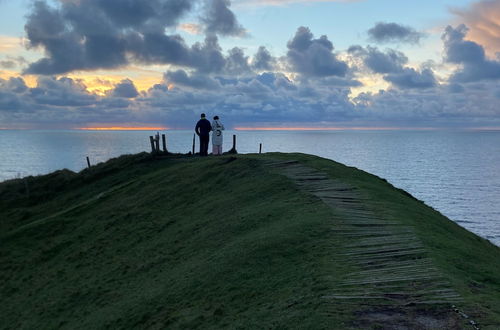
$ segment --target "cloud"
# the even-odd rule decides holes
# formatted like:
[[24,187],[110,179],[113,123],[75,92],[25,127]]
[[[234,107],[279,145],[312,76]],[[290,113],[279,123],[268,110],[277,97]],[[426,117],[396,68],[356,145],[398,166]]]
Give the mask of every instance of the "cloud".
[[264,46],[260,46],[257,52],[254,56],[251,64],[253,69],[258,71],[265,70],[272,70],[276,64],[276,60]]
[[424,69],[420,72],[419,72],[412,68],[404,68],[398,72],[390,73],[384,77],[384,81],[385,80],[400,88],[427,88],[436,87],[437,83],[436,79],[433,73],[430,69]]
[[360,46],[352,46],[348,49],[348,53],[352,54],[359,57],[363,58],[364,64],[375,73],[379,73],[383,74],[396,72],[401,71],[404,65],[407,64],[408,60],[404,53],[395,50],[389,49],[384,53],[377,49],[379,48],[367,46],[366,49]]
[[[472,122],[500,122],[498,103],[500,81],[495,77],[499,62],[486,59],[482,46],[466,39],[466,27],[448,27],[443,35],[446,62],[458,67],[449,80],[438,82],[431,65],[425,62],[418,67],[411,67],[407,56],[401,51],[374,47],[351,46],[346,53],[337,54],[328,36],[315,37],[307,27],[300,27],[288,42],[286,55],[275,57],[263,46],[251,57],[238,46],[222,51],[217,34],[208,33],[202,41],[189,45],[178,35],[165,33],[179,26],[179,20],[190,10],[176,7],[174,0],[129,1],[121,12],[109,13],[111,4],[102,4],[102,0],[66,0],[57,7],[50,6],[44,1],[36,1],[26,26],[31,46],[45,48],[47,56],[28,68],[48,75],[39,77],[35,87],[30,88],[21,77],[0,80],[0,122],[6,123],[51,125],[55,123],[67,127],[93,122],[123,123],[127,122],[148,123],[161,122],[165,125],[182,128],[191,127],[200,112],[220,114],[228,126],[251,123],[315,125],[319,122],[351,125],[378,124],[399,126],[424,125],[468,125]],[[93,90],[91,80],[51,76],[53,72],[115,68],[117,62],[119,66],[134,63],[152,63],[169,64],[161,84],[159,76],[145,86],[123,76],[110,81],[106,89]],[[374,78],[388,90],[352,95],[353,88],[370,84],[368,77]],[[155,6],[168,4],[179,10],[172,13],[169,22],[158,21]],[[139,14],[128,22],[127,16],[133,8]],[[370,85],[355,90],[368,90]]]
[[133,82],[129,79],[125,79],[118,83],[111,91],[110,89],[110,93],[113,97],[128,98],[134,98],[138,96],[139,94]]
[[238,75],[247,73],[251,73],[248,56],[246,56],[241,48],[235,47],[230,50],[226,60],[226,64],[224,72],[230,75]]
[[454,72],[449,79],[452,82],[462,83],[467,82],[472,82],[490,79],[500,79],[500,61],[496,61],[487,59],[485,53],[484,48],[480,45],[472,41],[464,40],[469,28],[462,24],[454,28],[450,26],[446,27],[444,34],[442,36],[445,52],[445,61],[451,63],[461,65],[461,68]]
[[301,74],[306,77],[315,77],[338,76],[343,77],[347,72],[348,66],[345,62],[338,60],[333,52],[333,44],[328,40],[327,36],[323,35],[318,39],[313,39],[313,35],[309,29],[305,27],[299,27],[293,39],[289,41],[287,45],[288,49],[287,55],[287,59],[292,69],[296,72]]
[[183,23],[178,26],[178,29],[194,35],[198,35],[202,34],[202,29],[201,25],[194,23]]
[[348,49],[348,53],[362,59],[364,65],[374,73],[383,74],[383,79],[398,88],[404,89],[413,88],[429,88],[437,86],[437,81],[431,68],[425,68],[420,71],[404,66],[408,63],[408,59],[404,53],[391,49],[387,49],[384,53],[375,47],[369,47],[364,48],[360,46],[352,46]]
[[207,7],[207,12],[206,16],[201,19],[204,23],[206,32],[212,34],[218,34],[226,36],[242,36],[246,35],[244,28],[239,24],[233,12],[229,8],[231,4],[229,0],[209,0]]
[[419,42],[423,34],[418,32],[413,28],[395,23],[389,23],[379,22],[372,28],[368,30],[369,40],[379,43],[386,43],[397,42],[415,44]]
[[0,67],[7,69],[11,69],[15,67],[16,67],[16,62],[15,62],[11,60],[3,60],[5,61],[0,61]]
[[284,6],[292,4],[309,4],[315,2],[341,2],[345,3],[354,2],[359,2],[364,0],[235,0],[234,3],[239,6]]
[[[197,69],[202,72],[217,72],[224,68],[226,60],[222,54],[216,35],[242,35],[243,29],[229,9],[229,0],[208,1],[208,9],[202,20],[206,25],[205,29],[208,34],[204,43],[196,43],[190,47],[185,42],[182,37],[176,34],[166,34],[164,29],[178,27],[178,21],[192,10],[193,4],[200,0],[130,0],[125,2],[118,0],[61,1],[59,7],[51,7],[46,1],[36,0],[33,6],[32,12],[28,15],[25,29],[30,48],[42,48],[45,52],[45,57],[29,65],[24,73],[49,75],[66,73],[79,70],[116,69],[133,63],[150,64],[169,64]],[[230,56],[227,61],[233,60]]]
[[467,37],[471,40],[483,45],[489,55],[493,57],[498,52],[500,52],[500,2],[492,0],[483,0],[475,2],[465,9],[453,8],[450,11],[457,16],[460,22],[469,27],[470,31]]
[[188,75],[184,70],[178,70],[176,71],[167,71],[164,76],[165,81],[170,84],[178,85],[190,88],[197,89],[203,89],[216,90],[222,88],[219,82],[210,77],[205,75],[199,74]]
[[[126,89],[134,86],[133,80],[125,80],[116,85],[113,91],[101,97],[90,93],[82,81],[66,78],[40,77],[36,87],[30,89],[20,77],[0,81],[0,120],[7,125],[11,123],[28,126],[35,122],[40,127],[61,126],[65,127],[84,126],[91,122],[108,123],[162,123],[172,127],[190,128],[200,112],[220,115],[228,126],[261,123],[268,125],[284,125],[297,122],[303,125],[316,125],[320,122],[335,125],[456,126],[500,124],[500,110],[497,106],[500,87],[500,82],[494,81],[448,85],[437,85],[432,88],[396,88],[376,93],[362,93],[351,101],[349,87],[324,83],[330,79],[342,79],[336,76],[313,79],[291,81],[283,73],[267,72],[251,76],[227,78],[212,77],[208,74],[178,70],[165,73],[165,83],[152,86],[149,90],[132,97],[136,93]],[[414,73],[408,68],[401,72],[413,79]],[[172,82],[176,87],[167,88]],[[421,75],[425,76],[425,69]]]
[[0,52],[3,53],[14,53],[20,51],[18,50],[22,48],[22,39],[15,37],[8,36],[4,36],[0,35]]
[[24,57],[20,56],[7,56],[6,55],[5,60],[0,61],[0,67],[2,67],[8,69],[12,69],[16,67],[25,65],[28,63],[26,59]]
[[489,83],[480,83],[475,86],[469,86],[459,92],[450,93],[449,86],[442,85],[432,89],[393,89],[376,93],[363,93],[353,100],[358,106],[358,110],[364,113],[367,118],[376,121],[391,123],[396,126],[401,125],[419,126],[436,127],[460,127],[488,125],[500,125],[500,110],[495,103],[495,92],[498,88],[498,83],[487,82]]
[[25,92],[28,88],[24,80],[20,77],[12,77],[7,80],[1,79],[0,80],[0,88],[7,91],[12,92],[17,94]]
[[224,68],[226,64],[226,60],[222,53],[222,49],[218,43],[218,38],[215,36],[207,36],[203,43],[195,43],[192,47],[190,51],[186,54],[187,62],[188,66],[196,68],[199,71],[205,73],[216,72],[220,72]]
[[37,86],[28,90],[31,101],[37,104],[61,107],[72,107],[79,106],[77,107],[88,106],[94,104],[96,100],[95,96],[86,92],[86,87],[81,82],[65,77],[58,78],[50,77],[40,77],[37,82]]

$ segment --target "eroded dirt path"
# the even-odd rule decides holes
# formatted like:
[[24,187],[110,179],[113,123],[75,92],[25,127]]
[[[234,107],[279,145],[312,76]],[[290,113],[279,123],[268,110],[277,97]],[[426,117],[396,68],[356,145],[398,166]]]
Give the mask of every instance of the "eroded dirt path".
[[356,317],[358,321],[357,326],[371,328],[370,324],[376,323],[382,325],[384,329],[445,329],[460,328],[457,320],[451,311],[451,306],[461,300],[448,281],[433,264],[433,261],[411,226],[379,216],[357,189],[338,180],[330,179],[327,175],[296,161],[273,161],[265,164],[289,178],[302,190],[319,198],[334,211],[332,218],[332,230],[346,238],[342,251],[335,258],[341,258],[349,263],[355,271],[345,274],[344,278],[323,298],[362,306]]

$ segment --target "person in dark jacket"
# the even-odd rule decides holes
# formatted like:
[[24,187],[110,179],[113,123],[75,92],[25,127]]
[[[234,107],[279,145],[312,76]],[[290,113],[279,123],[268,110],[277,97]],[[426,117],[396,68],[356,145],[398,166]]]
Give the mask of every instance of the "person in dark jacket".
[[208,148],[210,136],[209,134],[212,129],[210,122],[205,118],[205,114],[203,113],[201,114],[201,118],[197,123],[195,129],[196,134],[199,136],[200,144],[200,155],[203,156],[207,156],[208,154]]

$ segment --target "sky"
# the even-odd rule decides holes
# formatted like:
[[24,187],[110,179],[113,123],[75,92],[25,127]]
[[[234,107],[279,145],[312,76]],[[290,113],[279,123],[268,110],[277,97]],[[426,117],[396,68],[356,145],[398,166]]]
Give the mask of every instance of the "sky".
[[173,129],[191,129],[203,111],[209,118],[217,114],[228,128],[326,128],[381,128],[404,129],[427,128],[465,128],[500,129],[500,0],[429,0],[411,1],[389,0],[30,0],[0,0],[0,129],[64,129],[120,127],[163,127]]

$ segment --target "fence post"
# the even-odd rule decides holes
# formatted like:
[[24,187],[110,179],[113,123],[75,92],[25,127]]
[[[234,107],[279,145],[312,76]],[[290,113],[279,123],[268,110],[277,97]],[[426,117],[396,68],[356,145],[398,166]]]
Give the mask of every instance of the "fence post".
[[228,151],[228,153],[233,154],[237,154],[236,145],[236,135],[233,135],[233,145],[232,149]]
[[90,161],[88,156],[86,157],[88,168],[92,167],[91,166]]
[[192,150],[192,155],[195,155],[195,138],[196,134],[193,134]]
[[160,136],[158,131],[157,134],[155,136],[155,147],[157,154],[160,150],[160,146],[159,144]]
[[162,140],[163,150],[166,154],[167,152],[166,142],[166,138],[165,134],[162,134]]
[[153,136],[148,137],[150,138],[151,149],[153,150],[150,152],[154,154],[155,152],[155,145]]
[[262,143],[260,143],[259,148],[259,154],[263,153],[262,152]]

